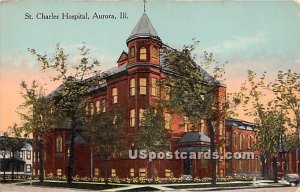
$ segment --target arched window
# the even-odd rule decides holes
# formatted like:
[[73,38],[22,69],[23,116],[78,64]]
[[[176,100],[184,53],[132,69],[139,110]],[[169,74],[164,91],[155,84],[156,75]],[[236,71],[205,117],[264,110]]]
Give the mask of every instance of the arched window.
[[145,47],[142,47],[140,50],[140,59],[141,61],[145,61],[147,58],[147,51]]
[[254,137],[250,136],[248,138],[248,149],[251,149],[252,147],[253,142],[253,138]]
[[244,137],[241,133],[239,143],[239,148],[242,149],[243,147],[244,140],[243,142],[243,139]]
[[56,151],[57,153],[61,153],[62,151],[62,137],[61,136],[57,136],[56,139]]
[[158,58],[159,56],[159,51],[157,47],[153,47],[152,52],[153,52],[152,55],[154,58]]
[[233,146],[236,147],[237,145],[237,133],[235,131],[233,134]]
[[130,55],[129,53],[130,57],[135,57],[135,47],[133,45],[130,49]]

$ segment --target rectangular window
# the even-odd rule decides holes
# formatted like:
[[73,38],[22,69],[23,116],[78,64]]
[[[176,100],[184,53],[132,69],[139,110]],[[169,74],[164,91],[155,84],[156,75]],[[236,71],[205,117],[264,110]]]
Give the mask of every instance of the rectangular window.
[[140,127],[145,119],[144,116],[145,109],[139,109],[139,125]]
[[106,100],[104,98],[102,101],[102,107],[101,105],[102,109],[102,112],[106,112]]
[[171,91],[171,87],[170,86],[166,86],[165,89],[165,100],[167,100],[167,102],[170,98]]
[[96,168],[94,170],[94,176],[97,177],[99,176],[99,170],[100,169]]
[[205,121],[206,120],[202,119],[200,121],[200,131],[201,133],[205,133],[205,128],[206,124],[205,126]]
[[255,159],[250,159],[251,163],[251,172],[255,172],[255,168],[254,170],[255,166],[255,162],[256,164]]
[[139,94],[142,95],[146,95],[147,93],[147,79],[145,78],[139,78],[139,87],[140,85],[139,90]]
[[68,148],[67,151],[67,157],[70,157],[70,148]]
[[171,127],[171,114],[169,113],[164,113],[165,123],[165,127],[166,129],[170,129]]
[[234,166],[235,170],[238,170],[238,166],[239,160],[237,159],[233,159],[234,163]]
[[87,104],[85,108],[86,115],[89,115],[89,108]]
[[226,137],[225,142],[226,140],[226,146],[230,146],[230,133],[228,130],[226,133]]
[[30,173],[31,171],[31,165],[30,164],[26,164],[26,173]]
[[62,151],[62,137],[60,136],[59,135],[56,139],[56,151],[57,153],[61,153]]
[[62,176],[62,169],[57,169],[56,174],[58,176]]
[[94,103],[92,101],[90,104],[90,115],[94,115]]
[[135,175],[135,173],[134,168],[130,168],[130,177],[134,177]]
[[118,116],[116,115],[115,114],[113,121],[113,125],[115,125],[117,121]]
[[223,135],[224,133],[224,126],[223,121],[219,121],[219,135]]
[[245,160],[241,159],[239,161],[239,169],[242,170],[243,170],[244,166],[244,161]]
[[100,104],[100,101],[98,99],[96,102],[96,113],[99,113],[100,111],[100,106],[101,108]]
[[147,178],[147,172],[145,168],[140,168],[139,171],[139,177],[145,178],[146,176]]
[[111,177],[116,177],[116,170],[115,169],[111,169]]
[[224,177],[224,169],[221,169],[220,172],[220,176],[221,178]]
[[129,124],[130,122],[130,127],[134,127],[135,125],[135,109],[131,109],[130,112],[130,121]]
[[112,103],[114,104],[118,103],[118,92],[117,88],[112,88]]
[[142,47],[140,50],[140,60],[142,61],[146,61],[147,57],[147,51],[145,47]]
[[188,117],[183,116],[185,117],[183,117],[184,121],[184,125],[183,123],[184,128],[184,132],[188,132],[189,130],[189,124]]
[[151,95],[154,96],[158,96],[158,92],[157,79],[155,78],[151,78]]
[[130,96],[134,96],[135,95],[136,87],[136,83],[134,78],[132,79],[130,79]]
[[171,177],[172,175],[172,173],[170,169],[165,169],[165,177]]
[[19,158],[22,159],[23,159],[23,151],[19,151]]

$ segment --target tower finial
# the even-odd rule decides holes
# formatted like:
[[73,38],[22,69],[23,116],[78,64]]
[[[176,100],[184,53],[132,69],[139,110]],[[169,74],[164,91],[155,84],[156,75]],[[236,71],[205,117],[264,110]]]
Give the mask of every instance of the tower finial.
[[143,0],[144,4],[144,14],[146,12],[145,3],[146,5],[146,0]]

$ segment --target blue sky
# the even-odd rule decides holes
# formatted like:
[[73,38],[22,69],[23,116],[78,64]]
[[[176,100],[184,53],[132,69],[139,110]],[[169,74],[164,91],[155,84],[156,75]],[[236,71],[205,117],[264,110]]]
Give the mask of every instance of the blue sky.
[[[170,1],[148,0],[146,11],[153,25],[163,42],[175,48],[179,48],[185,44],[191,44],[193,37],[201,42],[197,51],[201,52],[205,51],[212,52],[220,62],[228,61],[227,70],[228,87],[245,78],[247,68],[258,72],[267,71],[273,76],[278,70],[291,69],[300,72],[300,2],[295,1]],[[0,55],[1,63],[0,70],[0,110],[1,114],[6,113],[13,115],[14,111],[13,107],[1,107],[11,95],[19,94],[18,85],[22,77],[29,80],[39,78],[41,74],[36,72],[37,65],[27,51],[27,48],[34,48],[40,52],[50,53],[57,43],[61,43],[74,57],[70,60],[76,61],[76,50],[82,42],[86,42],[94,57],[100,58],[103,70],[116,66],[116,61],[123,50],[127,50],[125,41],[144,11],[142,0],[136,1],[127,0],[127,1],[19,1],[1,1],[0,12]],[[95,13],[101,14],[114,14],[118,16],[122,11],[127,13],[128,20],[41,20],[24,20],[25,13],[36,14],[41,12],[46,14],[67,12],[74,14],[88,12],[89,16]],[[5,125],[9,122],[0,117],[0,124],[5,121]],[[11,89],[3,91],[4,87],[9,85]],[[15,107],[18,103],[11,104]]]
[[[153,25],[164,42],[174,47],[179,47],[184,44],[190,44],[193,37],[200,41],[200,48],[214,52],[216,56],[229,61],[229,57],[239,53],[246,60],[258,59],[262,60],[269,56],[284,57],[287,53],[299,60],[300,27],[299,8],[295,2],[279,1],[253,2],[249,1],[245,2],[195,2],[149,1],[146,5],[147,12]],[[125,40],[142,14],[143,8],[142,1],[109,2],[101,1],[78,2],[70,1],[58,2],[54,1],[34,2],[19,1],[21,2],[1,3],[1,49],[0,56],[4,57],[11,54],[22,53],[27,54],[25,49],[29,47],[44,51],[51,50],[58,41],[66,47],[75,47],[84,41],[89,45],[98,49],[104,54],[108,56],[118,57],[120,52],[126,48]],[[24,13],[30,13],[35,14],[40,12],[47,13],[58,13],[67,12],[76,14],[87,12],[91,15],[95,12],[102,14],[118,14],[122,11],[127,12],[129,20],[82,20],[78,21],[68,20],[24,20]],[[110,63],[103,63],[103,65],[115,65]]]

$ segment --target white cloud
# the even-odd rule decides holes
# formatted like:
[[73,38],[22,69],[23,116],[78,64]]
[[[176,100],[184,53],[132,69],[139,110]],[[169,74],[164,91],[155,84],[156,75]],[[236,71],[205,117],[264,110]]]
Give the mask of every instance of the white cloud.
[[225,49],[243,49],[248,47],[254,45],[267,42],[266,41],[266,39],[263,34],[259,34],[255,36],[235,36],[231,39],[224,42],[222,47]]
[[267,39],[266,40],[266,35],[262,33],[258,33],[258,34],[250,36],[234,36],[229,39],[224,41],[224,42],[217,46],[211,47],[206,47],[200,48],[204,50],[205,50],[209,52],[216,53],[221,53],[225,51],[238,51],[246,49],[252,46],[255,46],[266,43]]

